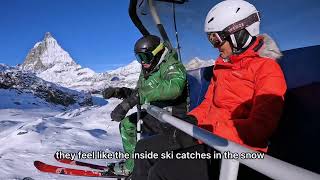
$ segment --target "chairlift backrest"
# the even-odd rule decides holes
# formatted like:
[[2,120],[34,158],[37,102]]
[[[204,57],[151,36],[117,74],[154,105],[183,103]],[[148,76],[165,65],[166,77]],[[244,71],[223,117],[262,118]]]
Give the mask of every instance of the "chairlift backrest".
[[307,47],[285,51],[283,57],[279,62],[284,72],[288,88],[286,95],[284,112],[277,130],[271,141],[269,152],[272,156],[315,172],[320,173],[319,163],[320,161],[320,156],[316,155],[315,151],[320,148],[320,123],[319,119],[320,103],[320,62],[318,58],[318,53],[320,50],[320,46],[313,46],[311,47]]
[[208,87],[210,83],[211,79],[213,75],[213,66],[209,66],[209,67],[200,68],[192,70],[189,70],[187,74],[188,86],[189,91],[190,103],[189,111],[190,111],[200,104],[203,100]]

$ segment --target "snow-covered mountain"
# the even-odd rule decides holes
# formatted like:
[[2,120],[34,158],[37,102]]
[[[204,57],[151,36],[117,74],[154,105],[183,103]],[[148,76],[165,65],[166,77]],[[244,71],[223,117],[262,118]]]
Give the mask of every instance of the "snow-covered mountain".
[[192,59],[186,64],[185,65],[186,69],[189,70],[197,69],[203,67],[212,66],[214,64],[214,60],[210,59],[212,60],[202,60],[197,57],[196,57]]
[[83,68],[74,61],[68,52],[65,51],[58,43],[48,31],[43,40],[35,44],[26,57],[21,67],[24,70],[35,72],[37,76],[47,81],[53,82],[65,87],[81,90],[87,90],[93,87],[98,87],[106,85],[106,81],[111,77],[107,74],[97,74],[92,70],[88,68]]
[[73,60],[69,53],[64,50],[49,32],[47,32],[43,40],[35,44],[26,57],[21,67],[24,70],[35,72],[37,76],[47,81],[53,82],[65,87],[78,90],[85,90],[87,91],[100,90],[108,86],[123,86],[134,87],[139,75],[140,69],[140,64],[136,61],[134,61],[128,65],[124,67],[109,72],[103,73],[97,73],[92,70],[88,68],[83,68]]
[[[138,81],[141,70],[141,64],[137,61],[135,60],[126,66],[118,68],[118,69],[111,71],[107,72],[111,75],[112,78],[110,84],[110,86],[121,87],[126,86],[124,87],[134,88],[136,85],[137,81]],[[118,78],[115,78],[116,77]],[[114,80],[115,79],[117,80]]]
[[61,66],[59,67],[68,66],[72,66],[76,67],[77,65],[67,52],[63,50],[56,40],[55,40],[49,32],[48,31],[45,35],[44,40],[40,42],[37,42],[28,54],[23,64],[22,63],[22,68],[25,70],[29,70],[37,72],[42,72],[55,66]]
[[[39,77],[47,81],[55,83],[65,87],[77,90],[94,91],[103,89],[108,86],[123,87],[123,86],[133,88],[135,87],[141,70],[141,66],[137,61],[133,61],[126,66],[110,71],[103,73],[97,73],[88,68],[83,68],[73,60],[69,53],[64,50],[49,32],[47,32],[43,40],[35,44],[26,57],[23,63],[20,67],[24,70],[32,71]],[[212,60],[205,61],[196,57],[185,65],[186,69],[190,70],[212,65],[214,61]]]

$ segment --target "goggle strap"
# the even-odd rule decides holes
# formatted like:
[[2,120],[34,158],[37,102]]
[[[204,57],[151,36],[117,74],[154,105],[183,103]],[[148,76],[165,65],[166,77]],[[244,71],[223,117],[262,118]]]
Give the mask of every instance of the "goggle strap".
[[233,34],[236,32],[245,28],[256,22],[259,22],[260,20],[259,12],[258,12],[256,13],[255,13],[251,15],[244,19],[234,23],[225,28],[225,29],[222,31],[226,33],[226,36]]
[[160,43],[152,52],[153,56],[154,56],[158,53],[164,48],[164,44],[162,43]]

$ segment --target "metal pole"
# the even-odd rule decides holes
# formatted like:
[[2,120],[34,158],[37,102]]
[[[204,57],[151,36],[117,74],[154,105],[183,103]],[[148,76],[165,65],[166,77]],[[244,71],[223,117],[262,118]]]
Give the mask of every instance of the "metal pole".
[[141,138],[141,129],[142,121],[140,117],[141,113],[140,115],[141,111],[141,105],[139,104],[137,104],[137,140],[138,142]]
[[222,159],[221,164],[219,180],[237,180],[238,173],[239,167],[239,162],[235,160],[231,159]]

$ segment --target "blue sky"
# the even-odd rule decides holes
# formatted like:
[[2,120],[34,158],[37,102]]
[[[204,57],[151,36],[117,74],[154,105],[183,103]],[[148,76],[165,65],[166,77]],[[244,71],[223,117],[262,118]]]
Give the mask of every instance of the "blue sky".
[[[0,0],[0,63],[12,65],[22,63],[28,52],[33,46],[37,42],[43,39],[45,32],[49,31],[58,41],[63,48],[70,53],[76,62],[84,67],[88,67],[98,72],[101,72],[119,67],[129,63],[134,59],[133,48],[135,42],[140,36],[139,32],[132,23],[128,15],[128,8],[129,0]],[[261,32],[266,32],[276,39],[282,50],[320,44],[320,24],[318,20],[320,19],[320,0],[294,0],[288,1],[284,0],[280,0],[276,2],[267,0],[250,0],[259,9],[262,14]],[[196,35],[194,39],[195,44],[186,44],[181,46],[189,48],[202,47],[197,49],[203,54],[197,54],[196,51],[188,51],[184,54],[186,62],[192,56],[200,56],[200,58],[215,58],[217,54],[206,40],[204,33],[200,32],[204,29],[201,21],[198,30],[194,32],[204,41],[197,40]],[[219,1],[209,1],[213,4]]]
[[0,63],[14,65],[22,63],[28,52],[33,46],[37,42],[43,39],[45,32],[50,31],[64,49],[69,52],[74,60],[82,66],[91,68],[99,72],[118,67],[129,63],[134,59],[133,48],[134,43],[140,36],[138,31],[129,19],[128,12],[129,0],[46,0],[0,0]]

